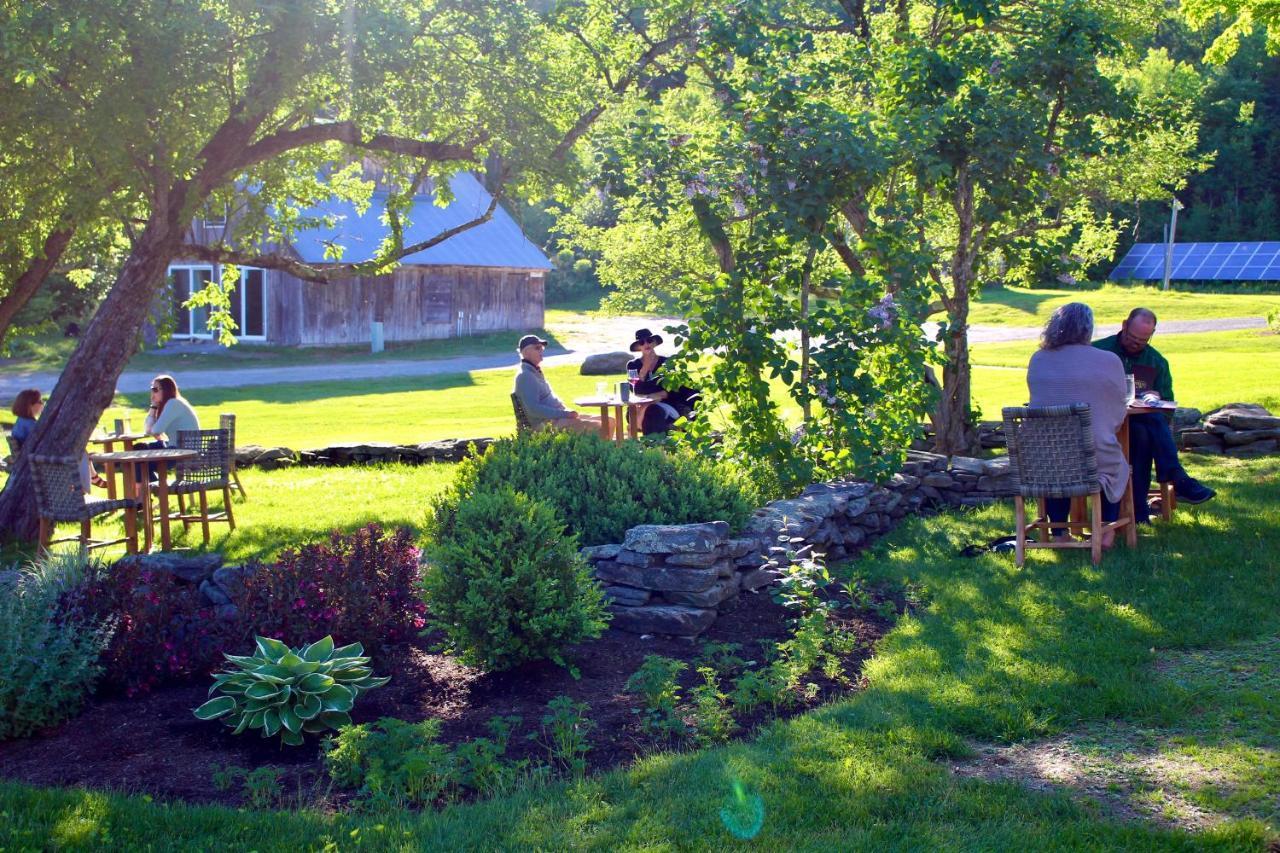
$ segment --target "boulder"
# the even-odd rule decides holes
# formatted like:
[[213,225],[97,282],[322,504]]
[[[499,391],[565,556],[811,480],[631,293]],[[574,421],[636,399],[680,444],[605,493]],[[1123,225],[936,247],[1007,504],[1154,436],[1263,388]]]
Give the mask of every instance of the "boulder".
[[782,571],[766,566],[744,573],[741,580],[741,588],[748,591],[754,591],[777,582],[782,576]]
[[625,565],[643,568],[648,567],[661,560],[660,556],[649,553],[640,553],[623,548],[616,555],[613,559],[620,563]]
[[1262,406],[1248,403],[1232,403],[1204,416],[1205,425],[1221,425],[1236,430],[1274,429],[1280,427],[1280,417],[1275,416]]
[[1237,457],[1246,456],[1265,455],[1275,453],[1280,446],[1280,441],[1274,439],[1270,440],[1257,441],[1250,444],[1227,448],[1223,451],[1225,455]]
[[178,552],[158,552],[160,553],[127,556],[118,561],[117,565],[136,566],[157,573],[167,573],[191,583],[198,584],[211,578],[217,569],[222,566],[222,556],[216,553],[198,554],[186,554]]
[[1182,447],[1187,448],[1211,446],[1220,446],[1221,440],[1216,436],[1200,430],[1189,430],[1181,433],[1180,438]]
[[216,606],[220,606],[232,604],[231,599],[221,587],[209,580],[205,580],[200,582],[198,589],[203,598],[210,604]]
[[1280,438],[1280,428],[1272,429],[1229,430],[1221,434],[1225,444],[1229,447],[1236,447],[1270,439]]
[[738,593],[740,582],[740,577],[736,575],[715,582],[713,586],[702,592],[666,592],[663,596],[666,601],[671,603],[703,608],[713,608]]
[[606,559],[595,564],[595,574],[601,581],[611,584],[620,584],[649,590],[697,592],[706,590],[716,582],[719,573],[713,568],[702,569],[658,566],[645,568],[627,565]]
[[[667,565],[684,567],[705,568],[715,565],[723,559],[718,549],[714,551],[678,554],[668,555],[665,561]],[[652,561],[652,555],[637,555],[648,557]],[[626,560],[622,560],[620,555],[619,562],[627,562]],[[648,562],[641,565],[648,565]]]
[[626,532],[623,545],[625,549],[640,553],[656,553],[667,554],[705,552],[711,551],[723,543],[729,532],[728,522],[715,521],[706,523],[679,525],[637,525]]
[[580,549],[580,553],[583,558],[589,562],[601,560],[610,560],[615,558],[621,550],[621,546],[617,544],[602,544],[604,545],[588,546]]
[[979,475],[985,473],[986,461],[975,458],[960,456],[954,456],[951,461],[951,469],[954,471]]
[[647,603],[651,597],[651,593],[647,590],[640,589],[623,585],[607,585],[602,588],[608,603],[629,607],[641,606]]
[[632,353],[624,351],[605,352],[588,355],[581,365],[580,370],[580,375],[625,375],[627,370],[627,363],[635,357]]
[[680,605],[649,605],[640,607],[612,607],[612,627],[632,633],[643,634],[661,634],[688,637],[695,637],[713,624],[717,615],[716,609],[704,609]]

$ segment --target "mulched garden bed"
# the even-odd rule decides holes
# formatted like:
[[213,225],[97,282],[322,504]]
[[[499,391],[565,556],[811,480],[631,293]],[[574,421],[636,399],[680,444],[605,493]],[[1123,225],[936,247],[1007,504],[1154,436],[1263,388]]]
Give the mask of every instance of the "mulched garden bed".
[[[779,641],[790,637],[786,611],[766,594],[745,594],[727,605],[716,623],[696,642],[667,638],[645,638],[614,630],[575,649],[571,658],[581,672],[579,680],[552,663],[533,664],[506,673],[486,674],[429,651],[430,640],[400,649],[374,665],[377,675],[392,675],[392,682],[361,697],[352,716],[357,723],[392,717],[414,722],[433,716],[443,721],[442,742],[450,744],[490,735],[485,725],[494,716],[519,715],[522,719],[513,736],[505,759],[547,760],[545,749],[524,735],[538,730],[548,702],[564,693],[590,706],[585,715],[596,724],[587,761],[592,772],[626,764],[639,755],[671,747],[640,730],[639,699],[625,692],[624,684],[650,653],[686,661],[691,664],[680,680],[685,692],[699,680],[694,665],[704,642],[740,643],[742,657],[759,659],[760,640]],[[270,765],[280,769],[283,805],[321,805],[332,796],[317,740],[295,749],[253,735],[233,736],[223,724],[197,721],[190,711],[205,700],[209,681],[200,685],[163,687],[144,697],[96,700],[79,716],[43,734],[0,745],[0,775],[35,785],[87,787],[150,795],[165,800],[244,806],[240,785],[219,792],[213,782],[214,773],[228,764],[250,769]],[[845,661],[845,683],[829,681],[816,671],[807,679],[822,688],[812,699],[801,698],[780,716],[792,716],[857,688],[862,664],[891,624],[874,614],[841,612],[841,626],[858,638],[857,648]],[[739,720],[741,737],[774,715],[766,709]]]

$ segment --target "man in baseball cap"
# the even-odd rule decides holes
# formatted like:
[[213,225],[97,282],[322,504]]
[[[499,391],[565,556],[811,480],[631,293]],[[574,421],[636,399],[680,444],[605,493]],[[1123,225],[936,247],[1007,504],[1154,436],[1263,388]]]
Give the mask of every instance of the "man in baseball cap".
[[533,334],[527,334],[520,338],[517,347],[521,360],[516,371],[513,391],[536,429],[547,426],[584,431],[600,430],[601,422],[598,416],[582,414],[566,407],[553,392],[540,367],[544,350],[548,342]]

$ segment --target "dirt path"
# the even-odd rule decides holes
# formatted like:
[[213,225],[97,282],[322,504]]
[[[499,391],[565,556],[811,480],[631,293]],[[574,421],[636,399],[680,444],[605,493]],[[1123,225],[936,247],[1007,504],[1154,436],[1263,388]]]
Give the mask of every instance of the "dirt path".
[[[353,381],[376,380],[393,376],[425,376],[512,367],[515,353],[425,360],[395,360],[342,363],[325,362],[285,367],[238,367],[221,370],[191,370],[178,377],[182,388],[191,389],[301,383],[319,381]],[[549,350],[545,363],[550,366],[579,364],[590,354],[624,349],[638,328],[647,327],[658,332],[678,319],[629,316],[600,318],[583,315],[551,329],[562,345]],[[1245,317],[1186,321],[1166,321],[1159,326],[1160,335],[1263,328],[1266,323],[1259,317]],[[0,399],[11,399],[21,388],[36,387],[48,393],[57,381],[57,374],[49,372],[14,372],[0,376]],[[976,326],[970,328],[970,343],[986,343],[1037,339],[1041,327],[1010,327]],[[125,371],[118,380],[117,393],[140,393],[148,389],[153,371]],[[1117,323],[1099,328],[1099,334],[1110,334],[1119,329]],[[927,323],[926,332],[933,333],[937,327]]]

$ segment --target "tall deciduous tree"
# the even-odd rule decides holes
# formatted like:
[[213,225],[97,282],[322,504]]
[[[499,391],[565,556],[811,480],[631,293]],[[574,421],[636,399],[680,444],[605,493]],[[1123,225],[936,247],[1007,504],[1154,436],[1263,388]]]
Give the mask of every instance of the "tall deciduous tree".
[[[615,99],[629,90],[659,60],[677,55],[689,37],[687,4],[674,0],[627,7],[593,2],[566,4],[546,14],[521,3],[473,0],[242,3],[230,0],[172,3],[159,0],[54,0],[39,4],[4,3],[0,29],[0,57],[11,72],[0,102],[43,106],[43,132],[81,128],[59,149],[86,168],[68,173],[60,185],[52,168],[30,185],[56,198],[76,199],[69,227],[99,224],[112,193],[126,193],[132,246],[118,276],[68,362],[28,445],[31,453],[77,454],[113,396],[116,379],[134,352],[142,325],[164,282],[168,263],[183,248],[226,262],[288,267],[288,257],[259,250],[309,224],[297,216],[307,203],[331,194],[358,199],[371,188],[343,168],[365,157],[377,158],[391,192],[387,214],[394,231],[372,264],[349,268],[384,270],[416,247],[403,246],[399,227],[408,198],[426,177],[445,187],[447,174],[489,161],[511,180],[548,183],[566,164],[575,141]],[[35,534],[34,502],[24,452],[0,496],[0,532],[27,538]],[[210,249],[184,246],[189,224],[210,203],[242,204],[240,236]],[[45,246],[65,220],[51,214],[26,242],[27,258],[12,262],[11,269],[35,269],[58,248]],[[294,267],[293,271],[322,279],[327,273]],[[35,190],[13,185],[18,196],[33,198]]]

